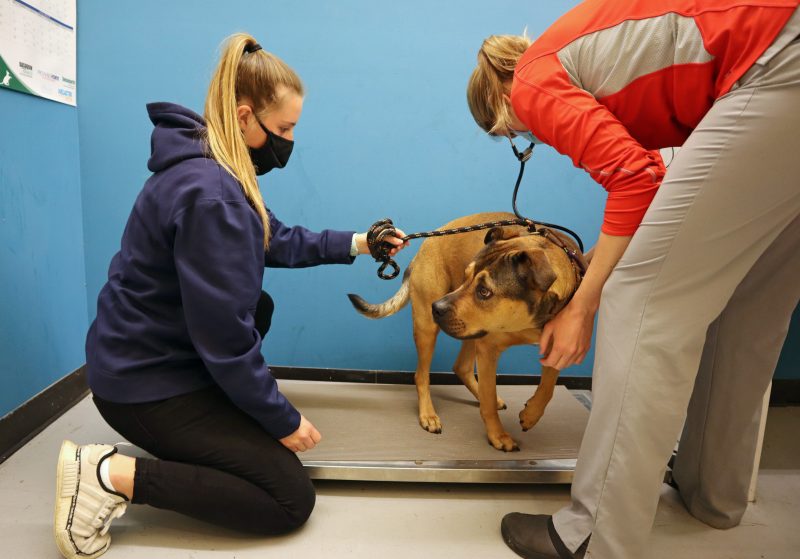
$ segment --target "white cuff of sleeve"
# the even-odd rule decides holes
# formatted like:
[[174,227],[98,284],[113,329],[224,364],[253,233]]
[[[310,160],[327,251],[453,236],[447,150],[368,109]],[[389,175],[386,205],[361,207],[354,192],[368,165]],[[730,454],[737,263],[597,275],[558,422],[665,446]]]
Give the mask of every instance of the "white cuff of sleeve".
[[351,239],[350,256],[353,257],[357,256],[359,253],[356,241],[356,234],[353,234],[353,235]]

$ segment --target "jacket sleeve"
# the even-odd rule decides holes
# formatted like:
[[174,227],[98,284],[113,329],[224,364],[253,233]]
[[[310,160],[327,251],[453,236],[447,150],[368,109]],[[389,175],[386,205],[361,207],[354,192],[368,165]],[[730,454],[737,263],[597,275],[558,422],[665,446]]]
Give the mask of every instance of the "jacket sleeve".
[[351,264],[356,257],[350,256],[350,250],[353,231],[324,230],[318,233],[299,226],[288,227],[275,217],[272,212],[268,210],[271,233],[269,247],[265,253],[264,262],[265,267],[280,268],[298,268],[314,266],[322,264]]
[[[571,158],[575,166],[585,169],[608,193],[601,230],[608,235],[626,236],[635,233],[661,182],[666,171],[658,151],[647,150],[634,139],[618,119],[589,93],[573,85],[556,59],[543,59],[535,61],[536,68],[527,67],[515,76],[511,97],[513,108],[518,117],[540,139]],[[537,79],[526,79],[533,74]]]
[[263,275],[263,230],[257,215],[247,203],[215,200],[200,200],[184,210],[175,218],[174,261],[178,277],[184,315],[191,340],[210,374],[235,405],[257,420],[269,434],[278,440],[292,433],[299,427],[300,414],[281,393],[261,354],[261,340],[255,328],[253,315],[261,290]]

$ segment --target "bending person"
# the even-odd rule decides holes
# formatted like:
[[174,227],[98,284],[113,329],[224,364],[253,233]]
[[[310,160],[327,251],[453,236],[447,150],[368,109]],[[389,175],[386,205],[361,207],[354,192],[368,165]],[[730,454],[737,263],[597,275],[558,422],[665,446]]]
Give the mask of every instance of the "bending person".
[[[689,512],[714,528],[737,526],[746,507],[762,399],[771,379],[800,291],[800,190],[795,171],[800,147],[800,14],[797,0],[735,1],[642,0],[633,2],[585,1],[560,19],[532,44],[523,36],[492,36],[483,43],[466,95],[476,123],[492,136],[521,136],[550,145],[585,170],[608,191],[603,224],[586,276],[572,300],[545,328],[542,338],[543,364],[560,370],[581,361],[589,348],[595,315],[599,317],[593,380],[593,407],[578,459],[569,505],[552,516],[512,514],[503,518],[502,533],[509,546],[524,558],[643,558],[667,462],[679,436],[681,441],[673,473]],[[657,149],[682,145],[667,173]]]

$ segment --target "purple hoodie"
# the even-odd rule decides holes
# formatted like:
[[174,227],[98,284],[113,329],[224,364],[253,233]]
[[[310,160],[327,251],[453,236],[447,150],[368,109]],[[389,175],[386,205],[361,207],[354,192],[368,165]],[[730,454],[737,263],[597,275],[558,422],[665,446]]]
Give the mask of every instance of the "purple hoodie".
[[187,109],[171,103],[152,103],[146,107],[154,125],[148,169],[153,172],[137,198],[123,234],[120,249],[111,262],[107,280],[98,297],[97,315],[87,335],[86,350],[88,376],[92,391],[105,400],[120,403],[150,402],[188,393],[216,383],[239,408],[254,418],[275,438],[286,437],[298,428],[301,414],[283,397],[261,354],[262,341],[254,325],[254,312],[261,292],[264,267],[305,267],[328,263],[351,263],[350,246],[353,232],[326,230],[317,234],[301,227],[286,227],[270,213],[271,238],[269,251],[263,252],[263,226],[256,211],[249,205],[238,182],[205,152],[202,136],[206,125],[202,117]]

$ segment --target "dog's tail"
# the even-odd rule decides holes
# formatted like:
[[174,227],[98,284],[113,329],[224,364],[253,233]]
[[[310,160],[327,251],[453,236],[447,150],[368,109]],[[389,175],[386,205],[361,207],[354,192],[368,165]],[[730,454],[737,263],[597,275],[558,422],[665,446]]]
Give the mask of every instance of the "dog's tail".
[[358,295],[354,294],[348,294],[348,297],[356,310],[361,314],[372,319],[377,319],[386,317],[396,313],[408,304],[410,297],[409,281],[410,279],[411,266],[405,270],[400,288],[391,298],[379,304],[371,304]]

